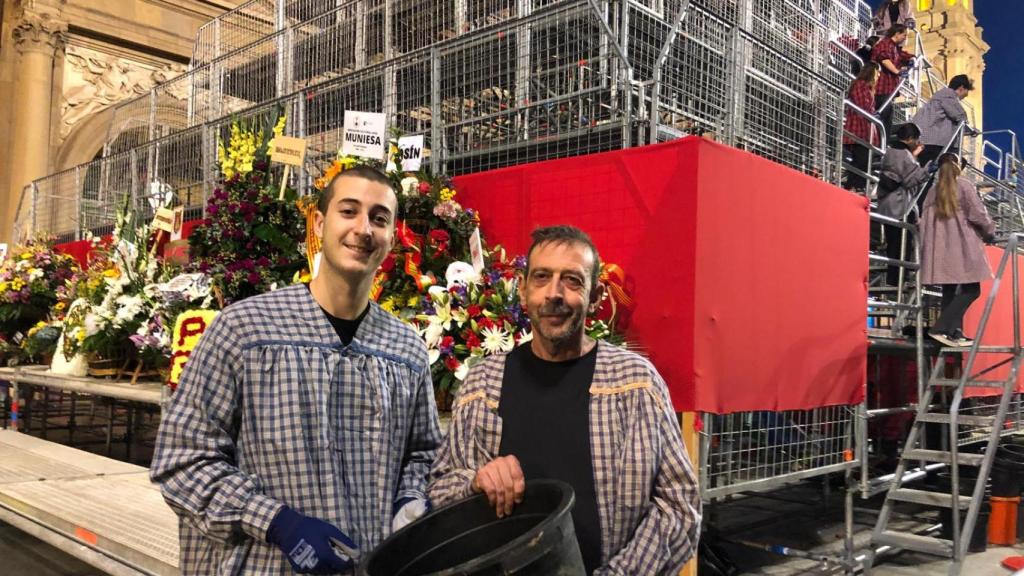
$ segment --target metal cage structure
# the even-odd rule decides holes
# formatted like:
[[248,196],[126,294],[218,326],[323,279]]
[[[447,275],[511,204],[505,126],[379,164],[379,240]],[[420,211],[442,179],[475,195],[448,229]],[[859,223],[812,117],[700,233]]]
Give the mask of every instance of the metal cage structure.
[[[867,39],[872,11],[863,0],[441,0],[251,0],[199,29],[189,72],[117,107],[101,159],[37,180],[23,192],[16,229],[21,238],[45,232],[67,241],[111,231],[116,208],[128,198],[135,210],[147,214],[153,199],[168,196],[198,216],[218,179],[216,146],[232,120],[283,110],[289,117],[286,133],[308,140],[307,164],[292,174],[294,187],[304,192],[339,148],[345,110],[383,111],[390,129],[425,136],[426,157],[433,172],[456,175],[544,160],[631,147],[701,133],[837,185],[846,167],[842,147],[846,94],[854,61],[842,43]],[[863,406],[836,406],[797,411],[702,415],[701,488],[705,500],[749,490],[765,490],[811,476],[851,471],[864,461]],[[1021,222],[1019,153],[979,144],[986,162],[970,174],[992,189],[985,200],[1005,230]],[[930,70],[905,83],[896,111],[896,119],[909,119],[922,101],[921,94],[941,83]]]

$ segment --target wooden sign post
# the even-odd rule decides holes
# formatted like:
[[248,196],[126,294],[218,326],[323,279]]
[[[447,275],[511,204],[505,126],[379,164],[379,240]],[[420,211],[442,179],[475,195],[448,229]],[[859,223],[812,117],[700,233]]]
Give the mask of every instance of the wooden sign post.
[[159,208],[154,216],[153,225],[156,230],[156,236],[152,247],[150,251],[150,256],[155,255],[162,239],[164,235],[174,232],[175,228],[176,210],[169,208]]
[[292,166],[301,166],[303,162],[306,151],[306,140],[299,138],[279,136],[274,138],[274,144],[270,152],[271,161],[281,163],[285,165],[279,194],[279,200],[283,200],[289,174]]

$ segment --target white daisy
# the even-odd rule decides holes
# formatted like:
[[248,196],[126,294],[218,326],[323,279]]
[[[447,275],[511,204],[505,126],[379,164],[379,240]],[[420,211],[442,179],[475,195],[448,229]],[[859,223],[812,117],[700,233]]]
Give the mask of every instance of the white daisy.
[[515,343],[512,337],[507,331],[502,328],[496,327],[487,327],[481,332],[482,338],[481,346],[486,353],[493,354],[511,351],[514,347]]

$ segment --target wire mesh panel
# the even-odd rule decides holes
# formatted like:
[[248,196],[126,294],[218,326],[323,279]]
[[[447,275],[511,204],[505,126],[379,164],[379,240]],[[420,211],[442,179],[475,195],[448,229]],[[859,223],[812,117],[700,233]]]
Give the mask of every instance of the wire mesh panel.
[[701,433],[701,489],[705,500],[749,490],[767,490],[795,480],[851,468],[856,465],[853,443],[858,421],[855,406],[832,406],[807,410],[768,412],[744,412],[724,415],[702,414],[704,429]]
[[362,70],[313,90],[307,91],[304,98],[304,127],[307,144],[306,166],[310,173],[314,176],[333,159],[341,146],[345,111],[365,111],[374,112],[383,110],[385,77],[392,73],[388,67],[376,67],[371,70]]
[[242,49],[221,57],[212,64],[212,81],[216,83],[213,89],[217,99],[213,111],[214,117],[221,117],[245,110],[277,98],[286,88],[285,79],[278,74],[284,74],[288,64],[277,57],[283,47],[287,49],[287,30],[274,34]]
[[32,216],[34,205],[34,194],[35,188],[34,184],[25,185],[20,194],[18,205],[16,209],[12,237],[12,242],[15,244],[23,243],[35,234],[33,227]]
[[[995,417],[1000,401],[1000,396],[996,396],[978,397],[965,399],[960,410],[960,415]],[[1002,435],[1006,435],[1021,432],[1024,428],[1024,399],[1020,394],[1016,394],[1011,397],[1003,427]],[[992,425],[958,425],[958,445],[965,445],[979,442],[987,441],[992,429]]]
[[[685,134],[711,132],[722,138],[722,128],[729,112],[728,55],[731,46],[732,26],[708,11],[692,5],[667,53],[667,63],[661,67],[660,83],[651,88],[658,91],[656,112],[659,129],[673,137]],[[636,77],[640,79],[654,78],[659,54],[668,40],[672,23],[682,4],[679,0],[672,0],[666,7],[672,17],[665,21],[641,10],[633,10],[628,18],[629,28],[625,36],[627,50]]]
[[844,89],[827,83],[822,76],[740,32],[737,39],[737,55],[747,61],[743,68],[742,91],[737,91],[739,107],[731,119],[735,145],[816,177],[836,182],[840,173],[838,144],[841,140]]
[[118,104],[113,108],[113,118],[107,133],[105,154],[118,154],[144,144],[152,138],[154,128],[153,121],[153,102],[152,93],[148,92],[135,98]]
[[48,235],[56,237],[59,243],[78,239],[80,212],[80,207],[84,202],[81,190],[83,172],[83,167],[76,167],[71,169],[56,173],[34,182],[35,188],[32,213],[33,223],[33,235]]
[[586,2],[565,3],[469,36],[438,49],[434,85],[439,100],[435,105],[434,121],[440,123],[439,135],[445,171],[453,175],[542,160],[608,150],[622,147],[625,118],[621,89],[613,81],[612,71],[618,62],[608,44],[613,41],[603,30],[597,16]]
[[197,33],[193,49],[192,66],[197,67],[207,64],[218,57],[258,41],[276,30],[276,0],[250,0],[200,27]]
[[206,143],[205,134],[209,129],[205,127],[197,127],[186,131],[177,133],[152,143],[145,148],[146,155],[151,158],[153,167],[152,176],[135,190],[135,208],[144,214],[144,218],[151,218],[153,206],[158,206],[170,201],[172,205],[199,209],[192,212],[200,212],[205,200],[204,185],[211,179],[204,169],[204,147]]

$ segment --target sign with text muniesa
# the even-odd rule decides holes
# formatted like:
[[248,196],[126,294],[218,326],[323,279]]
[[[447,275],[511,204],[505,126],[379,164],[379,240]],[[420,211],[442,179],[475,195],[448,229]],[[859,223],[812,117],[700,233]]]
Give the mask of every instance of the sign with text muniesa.
[[281,136],[276,136],[274,140],[270,156],[272,161],[293,166],[301,166],[303,162],[306,150],[306,141],[301,138],[297,138]]
[[385,114],[353,111],[344,111],[344,126],[341,151],[341,155],[357,156],[379,160],[384,159],[386,146],[385,134],[386,130]]

